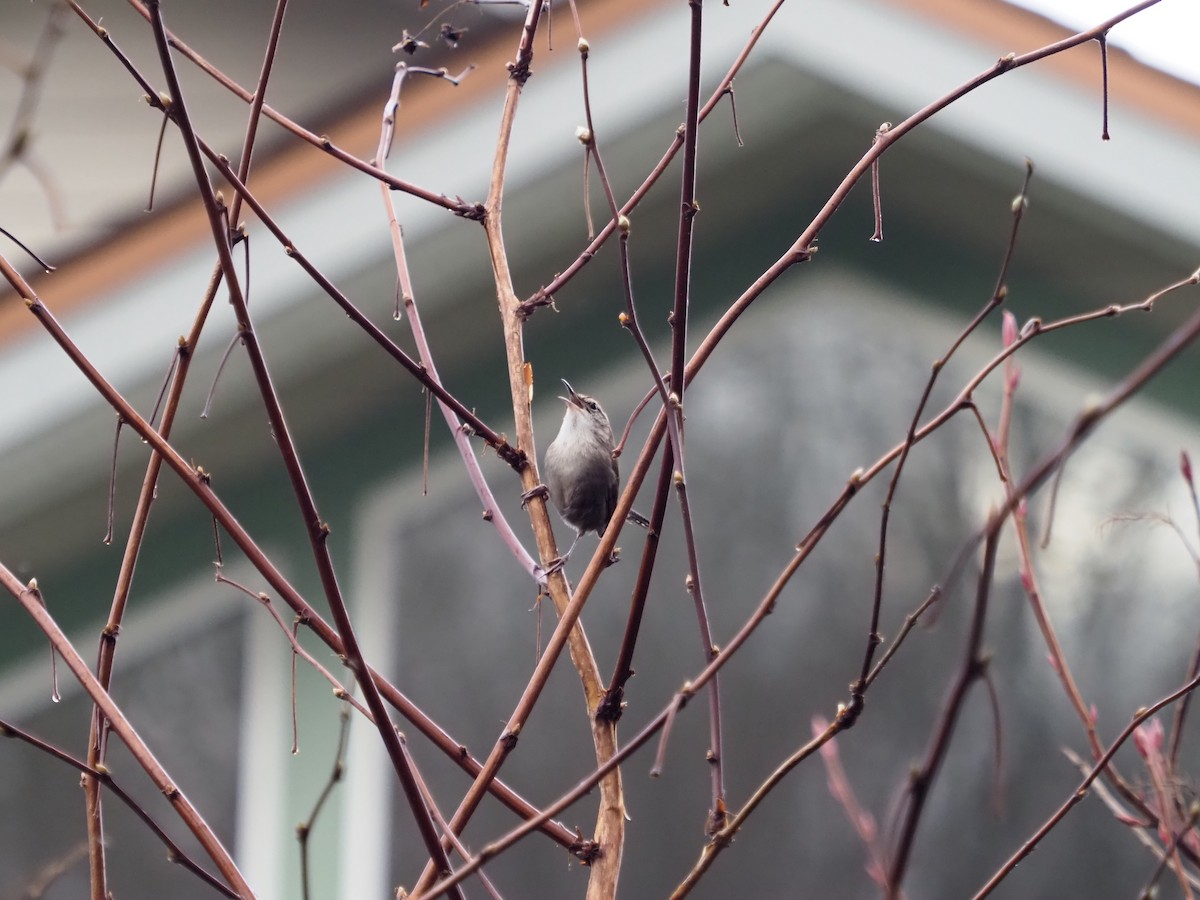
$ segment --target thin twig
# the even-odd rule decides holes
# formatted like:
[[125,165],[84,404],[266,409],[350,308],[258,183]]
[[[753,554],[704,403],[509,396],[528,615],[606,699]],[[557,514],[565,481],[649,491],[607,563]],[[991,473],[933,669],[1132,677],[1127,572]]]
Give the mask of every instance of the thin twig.
[[1149,719],[1161,709],[1180,699],[1200,686],[1200,676],[1196,676],[1176,690],[1147,707],[1140,709],[1105,752],[1092,766],[1082,781],[1059,807],[993,875],[974,896],[974,900],[981,900],[992,893],[996,888],[1041,842],[1078,802],[1087,796],[1089,787],[1097,780],[1120,748],[1141,724]]
[[117,467],[120,434],[124,423],[119,415],[116,420],[111,458],[111,464],[107,500],[106,531],[102,541],[105,545],[111,544],[113,538],[115,511],[115,502]]
[[[588,793],[597,782],[644,745],[664,725],[674,706],[693,696],[732,658],[771,612],[780,594],[798,569],[859,490],[867,473],[856,472],[835,502],[798,546],[796,556],[786,565],[750,617],[703,670],[687,682],[667,706],[611,758],[556,801],[506,835],[481,849],[478,854],[459,868],[455,875],[419,894],[423,898],[434,897],[454,885]],[[1065,458],[1104,420],[1147,384],[1157,373],[1200,336],[1200,312],[1196,313],[1177,329],[1102,399],[1081,410],[1058,445],[1035,466],[1004,504],[994,512],[985,528],[965,544],[961,557],[982,542],[990,544],[1020,501],[1044,484]],[[599,569],[598,557],[611,551],[613,540],[606,530],[592,564],[586,570],[550,644],[560,641],[559,632],[578,615]],[[660,414],[637,462],[637,474],[643,476],[649,468],[649,452],[665,435],[664,417]],[[848,707],[842,705],[823,742],[846,727]],[[627,484],[614,515],[628,512],[631,488]],[[1200,273],[1159,292],[1155,296],[1185,284],[1196,284]],[[818,747],[814,746],[801,749],[801,759]],[[941,594],[935,589],[924,609]],[[728,828],[741,821],[735,816]]]
[[[872,197],[874,217],[874,229],[869,241],[877,243],[883,242],[883,221],[879,166],[879,161],[877,157],[871,165],[871,175]],[[885,122],[877,129],[874,140],[876,143],[891,126],[891,122]]]
[[1109,124],[1109,96],[1108,61],[1107,30],[1096,38],[1100,47],[1102,83],[1102,141],[1110,141]]
[[987,663],[982,654],[982,642],[992,585],[999,534],[991,533],[986,539],[971,620],[964,649],[964,655],[923,763],[908,776],[907,803],[895,850],[890,861],[885,889],[887,898],[898,898],[919,822],[929,793],[947,753],[970,687],[983,676]]
[[170,111],[184,141],[220,260],[227,289],[238,321],[238,331],[243,339],[274,437],[298,503],[324,592],[345,648],[347,663],[359,685],[404,792],[419,832],[440,872],[449,873],[449,863],[399,744],[399,738],[365,662],[336,577],[328,544],[329,527],[319,515],[258,341],[232,260],[229,229],[223,213],[224,209],[209,180],[170,50],[159,1],[150,0],[151,23],[159,56],[172,100]]
[[[262,114],[291,133],[343,163],[387,184],[392,188],[446,209],[464,218],[476,220],[483,214],[481,204],[464,201],[460,198],[453,199],[394,177],[334,144],[327,136],[319,135],[304,128],[269,105],[262,103]],[[169,44],[227,90],[247,103],[255,102],[255,93],[240,86],[189,46],[168,30]],[[129,4],[149,22],[151,18],[149,4],[134,0],[128,0]],[[79,13],[75,0],[66,0]]]
[[[32,315],[103,398],[152,449],[209,511],[254,567],[286,603],[298,614],[313,633],[337,655],[344,655],[344,645],[338,632],[318,614],[272,562],[212,489],[209,476],[200,469],[189,464],[100,373],[16,269],[0,253],[0,275],[14,288]],[[373,669],[368,671],[388,702],[439,748],[452,761],[472,777],[482,772],[482,764],[456,740],[442,729],[389,681]],[[538,829],[580,858],[588,859],[594,852],[591,842],[580,839],[562,824],[540,817],[539,810],[502,782],[489,779],[489,790],[506,806],[524,819],[538,818]],[[104,634],[101,641],[114,639],[112,635]]]
[[119,785],[108,770],[94,768],[64,751],[24,731],[6,720],[0,719],[0,736],[18,739],[87,776],[101,783],[132,811],[167,848],[169,860],[181,865],[200,878],[211,887],[226,897],[237,898],[237,894],[192,859],[167,833],[142,806]]
[[312,829],[327,800],[336,786],[340,783],[345,773],[345,753],[350,721],[348,704],[343,706],[339,713],[339,734],[331,771],[308,817],[295,827],[300,850],[300,865],[303,900],[310,900],[309,841]]
[[[230,855],[211,828],[169,775],[108,693],[99,683],[63,631],[49,614],[44,604],[31,588],[22,584],[8,568],[0,563],[0,585],[14,597],[41,631],[45,634],[93,702],[100,707],[111,728],[127,747],[131,755],[171,805],[233,890],[235,896],[249,899],[254,895]],[[89,772],[95,777],[96,769]]]
[[[392,193],[381,183],[380,190],[391,238],[398,285],[398,303],[403,305],[414,340],[423,373],[440,391],[438,398],[439,407],[483,510],[487,513],[484,520],[494,526],[501,539],[525,572],[539,585],[545,578],[544,570],[528,552],[503,513],[469,441],[477,420],[472,416],[470,426],[464,426],[459,414],[462,403],[451,404],[443,397],[449,394],[443,387],[416,301],[401,229]],[[400,104],[400,92],[406,76],[414,71],[400,64],[396,67],[390,95],[384,107],[375,164],[382,168],[394,138],[396,114]],[[426,468],[428,451],[430,400],[435,391],[426,386]]]

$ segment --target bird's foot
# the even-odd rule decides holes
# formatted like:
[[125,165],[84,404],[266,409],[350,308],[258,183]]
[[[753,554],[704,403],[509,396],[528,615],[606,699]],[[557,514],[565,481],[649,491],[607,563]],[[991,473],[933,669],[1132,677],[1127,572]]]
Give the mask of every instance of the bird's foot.
[[569,558],[569,554],[565,556],[560,556],[548,562],[546,566],[542,569],[540,583],[545,584],[551,575],[562,570]]
[[529,490],[521,494],[521,505],[523,509],[532,499],[539,498],[545,500],[549,495],[549,488],[543,483],[539,483]]

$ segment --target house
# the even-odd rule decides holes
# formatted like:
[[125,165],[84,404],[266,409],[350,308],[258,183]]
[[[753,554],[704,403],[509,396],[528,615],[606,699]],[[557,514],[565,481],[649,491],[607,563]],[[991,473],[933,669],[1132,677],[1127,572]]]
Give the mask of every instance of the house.
[[[884,241],[874,243],[871,185],[858,184],[821,234],[817,256],[781,277],[736,325],[687,395],[689,480],[716,643],[739,627],[857,467],[868,467],[903,438],[931,367],[993,293],[1028,157],[1037,167],[1009,274],[1007,306],[1025,323],[1137,302],[1195,270],[1200,217],[1200,90],[1109,50],[1109,142],[1101,142],[1100,51],[1090,44],[997,78],[931,118],[879,162]],[[247,213],[250,306],[368,659],[478,757],[496,740],[538,654],[537,590],[485,522],[456,450],[416,382],[357,328]],[[795,240],[886,122],[897,123],[1012,52],[1031,51],[1065,36],[1050,22],[997,1],[815,0],[776,13],[735,84],[737,118],[724,102],[701,127],[690,344]],[[113,694],[267,899],[299,896],[299,853],[291,829],[309,816],[335,762],[339,703],[312,667],[298,666],[299,754],[292,754],[290,645],[260,603],[212,576],[219,551],[223,575],[258,593],[267,587],[178,480],[163,473],[117,646]],[[102,374],[147,416],[214,267],[212,243],[179,140],[169,127],[154,214],[141,214],[159,119],[106,47],[69,11],[34,115],[29,160],[52,175],[49,191],[18,164],[0,182],[1,224],[61,267],[33,285]],[[1195,547],[1179,452],[1198,445],[1194,352],[1178,361],[1074,455],[1063,476],[1051,544],[1038,559],[1048,604],[1104,740],[1112,740],[1134,711],[1182,683],[1196,640],[1193,561],[1175,536],[1146,517],[1171,514]],[[24,582],[35,577],[52,613],[90,663],[108,612],[149,450],[125,429],[116,452],[113,543],[104,544],[115,415],[10,291],[0,301],[0,561]],[[983,690],[977,688],[931,794],[904,885],[912,897],[971,894],[1072,791],[1080,777],[1057,748],[1087,748],[1036,632],[1009,542],[1001,550],[987,639],[1004,722],[1003,814],[991,811],[993,729]],[[726,783],[734,808],[845,699],[866,635],[886,478],[878,478],[839,519],[749,646],[723,671]],[[327,613],[302,524],[242,348],[216,377],[236,325],[220,294],[196,355],[171,444],[211,475],[213,488],[305,598]],[[569,12],[555,9],[551,52],[541,37],[514,131],[503,214],[517,291],[530,297],[586,247],[579,63]],[[289,9],[267,102],[363,160],[373,155],[404,29],[438,45],[436,12],[364,0],[351,13],[327,3]],[[301,252],[403,349],[412,348],[407,322],[393,319],[397,272],[378,184],[268,124],[249,185]],[[403,90],[389,172],[446,196],[483,201],[520,11],[462,7],[443,20],[468,31],[408,60],[473,70],[458,84],[412,77]],[[627,199],[668,146],[683,115],[688,19],[682,5],[618,0],[583,10],[596,136],[618,200]],[[415,294],[444,383],[501,432],[514,433],[493,285],[481,228],[436,206],[397,194]],[[891,637],[1005,494],[980,428],[963,415],[914,450],[892,514],[882,631]],[[872,890],[865,852],[814,759],[783,782],[701,884],[703,896],[856,896]],[[524,327],[540,452],[559,425],[558,378],[601,398],[619,429],[649,386],[644,361],[616,318],[625,305],[612,241]],[[915,632],[839,746],[852,785],[884,831],[913,761],[923,757],[960,655],[971,590],[961,585],[932,630]],[[1089,397],[1109,390],[1193,311],[1194,287],[1133,313],[1046,335],[1025,352],[1011,458],[1020,472],[1048,451]],[[414,880],[423,855],[372,731],[353,727],[346,774],[310,835],[313,896],[377,897]],[[679,715],[662,778],[649,782],[645,750],[625,768],[630,820],[622,882],[632,897],[668,894],[698,857],[708,805],[705,703]],[[4,742],[0,803],[0,892],[17,891],[60,862],[67,871],[46,896],[80,896],[86,888],[84,813],[75,772],[22,744]],[[1155,861],[1099,801],[1088,798],[1007,884],[1011,896],[1133,894]],[[701,666],[678,514],[671,508],[621,732],[631,735]],[[91,706],[61,667],[55,704],[45,642],[15,603],[0,611],[0,717],[83,756]],[[561,664],[502,775],[536,803],[549,803],[595,764],[573,672]],[[659,360],[665,360],[678,211],[678,163],[631,216],[631,263],[639,313]],[[255,82],[271,8],[216,0],[163,8],[169,27],[244,86]],[[113,799],[105,800],[112,888],[117,896],[211,896]],[[502,891],[518,897],[582,893],[587,872],[535,837],[487,867]],[[603,671],[616,656],[643,541],[632,529],[583,616]],[[193,66],[178,60],[198,131],[236,160],[247,108]],[[717,84],[765,9],[706,6],[704,88]],[[125,3],[85,4],[154,85],[163,85],[148,26]],[[968,341],[943,372],[929,409],[941,410],[1001,346],[997,318]],[[406,723],[400,725],[437,798],[452,808],[468,781]],[[169,808],[114,740],[109,767],[191,853]],[[516,534],[533,546],[511,470],[476,443],[483,470]],[[5,10],[9,54],[36,54],[46,6]],[[485,805],[465,835],[474,850],[515,824],[511,813]],[[994,428],[1001,394],[990,381],[974,399]],[[351,680],[326,647],[304,637],[305,647],[340,679]],[[561,819],[587,836],[594,812],[585,800]],[[0,82],[0,112],[15,116],[22,82]],[[597,228],[608,218],[594,168],[589,197]],[[61,202],[76,230],[52,232],[50,202]],[[636,423],[625,466],[649,427],[645,414]],[[7,244],[4,253],[30,275],[37,268]],[[1043,525],[1047,490],[1030,507]]]

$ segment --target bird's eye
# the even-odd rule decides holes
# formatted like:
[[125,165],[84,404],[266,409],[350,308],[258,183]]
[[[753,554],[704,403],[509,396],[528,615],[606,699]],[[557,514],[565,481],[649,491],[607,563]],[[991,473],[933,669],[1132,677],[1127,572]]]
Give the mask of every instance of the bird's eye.
[[587,403],[588,409],[594,412],[599,411],[599,407],[596,402],[592,400],[588,400]]

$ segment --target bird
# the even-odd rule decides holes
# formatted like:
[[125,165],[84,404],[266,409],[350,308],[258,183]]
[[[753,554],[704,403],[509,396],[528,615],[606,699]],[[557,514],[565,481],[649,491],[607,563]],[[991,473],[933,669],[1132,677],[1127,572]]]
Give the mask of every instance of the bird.
[[[565,414],[558,434],[545,450],[543,479],[552,502],[565,522],[576,531],[575,537],[566,553],[556,561],[558,567],[567,561],[582,536],[594,530],[601,538],[616,506],[619,481],[618,462],[613,456],[614,436],[607,414],[594,398],[576,391],[567,380],[562,379],[568,395],[560,397],[566,404]],[[639,514],[632,520],[648,524]]]

